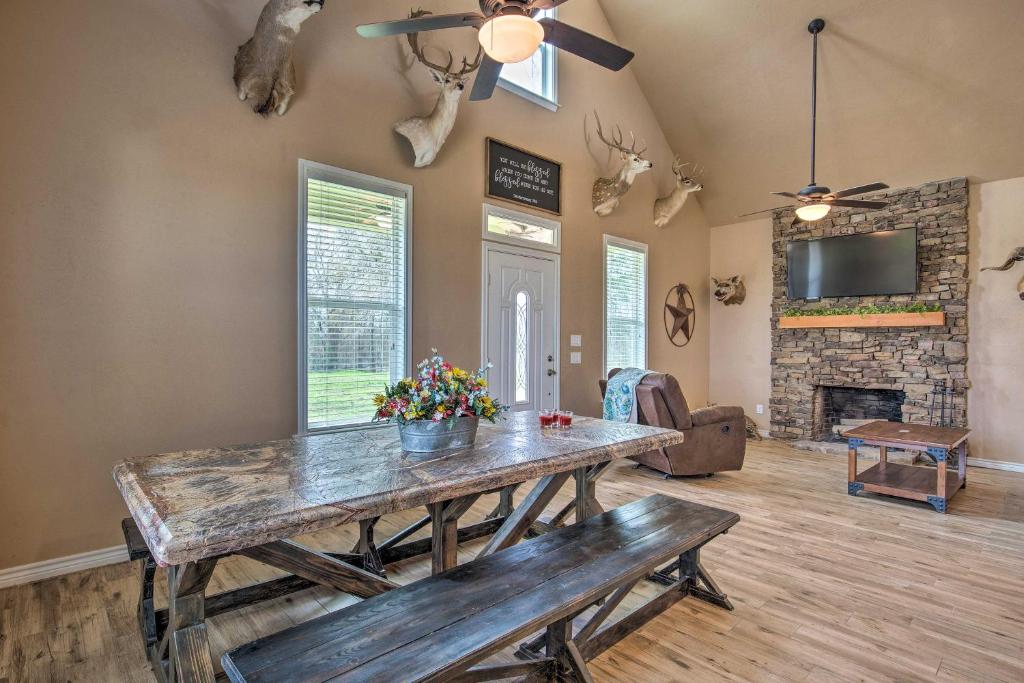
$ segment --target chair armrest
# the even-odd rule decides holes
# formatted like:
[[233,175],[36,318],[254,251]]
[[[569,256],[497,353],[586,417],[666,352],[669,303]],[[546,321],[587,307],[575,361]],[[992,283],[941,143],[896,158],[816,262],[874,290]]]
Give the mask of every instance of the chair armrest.
[[734,406],[712,406],[691,411],[691,418],[694,426],[700,426],[719,423],[737,419],[744,420],[744,412],[742,407]]

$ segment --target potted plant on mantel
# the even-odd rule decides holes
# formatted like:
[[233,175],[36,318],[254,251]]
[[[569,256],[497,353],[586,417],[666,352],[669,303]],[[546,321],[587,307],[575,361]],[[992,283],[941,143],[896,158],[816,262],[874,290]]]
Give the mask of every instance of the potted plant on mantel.
[[384,393],[373,397],[377,408],[374,421],[397,422],[403,449],[412,452],[430,452],[472,445],[475,440],[480,417],[494,423],[507,407],[495,402],[488,394],[487,383],[484,375],[490,365],[471,373],[451,365],[433,348],[431,357],[417,364],[417,378],[405,378],[393,385],[386,385]]
[[783,329],[818,328],[915,327],[940,326],[945,325],[945,315],[938,304],[919,302],[907,304],[876,304],[853,307],[790,309],[783,310],[779,318],[779,327]]

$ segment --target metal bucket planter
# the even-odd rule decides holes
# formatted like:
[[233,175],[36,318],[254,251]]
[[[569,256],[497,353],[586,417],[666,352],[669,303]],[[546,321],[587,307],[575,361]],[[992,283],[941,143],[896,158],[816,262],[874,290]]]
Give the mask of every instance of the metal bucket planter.
[[474,443],[479,423],[479,418],[475,416],[464,416],[451,420],[444,420],[437,422],[426,420],[418,420],[399,425],[400,438],[403,450],[413,452],[432,452],[469,446]]

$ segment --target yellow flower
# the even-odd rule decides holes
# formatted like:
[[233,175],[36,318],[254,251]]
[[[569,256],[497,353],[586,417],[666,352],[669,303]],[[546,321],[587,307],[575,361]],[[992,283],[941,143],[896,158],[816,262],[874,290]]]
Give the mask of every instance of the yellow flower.
[[480,387],[487,387],[488,385],[487,380],[481,377],[478,381],[477,383],[478,383]]
[[465,370],[455,367],[457,368],[453,368],[452,375],[453,373],[454,377],[460,381],[464,381],[468,378],[468,374]]
[[378,408],[382,406],[387,400],[386,396],[382,394],[379,394],[373,397],[373,402]]

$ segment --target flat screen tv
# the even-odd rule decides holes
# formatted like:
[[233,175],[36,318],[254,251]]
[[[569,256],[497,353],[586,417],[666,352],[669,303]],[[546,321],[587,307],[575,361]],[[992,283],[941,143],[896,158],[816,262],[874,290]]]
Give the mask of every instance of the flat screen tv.
[[917,287],[917,228],[911,228],[819,239],[791,241],[787,244],[788,292],[789,299],[815,299],[830,297],[913,294]]

